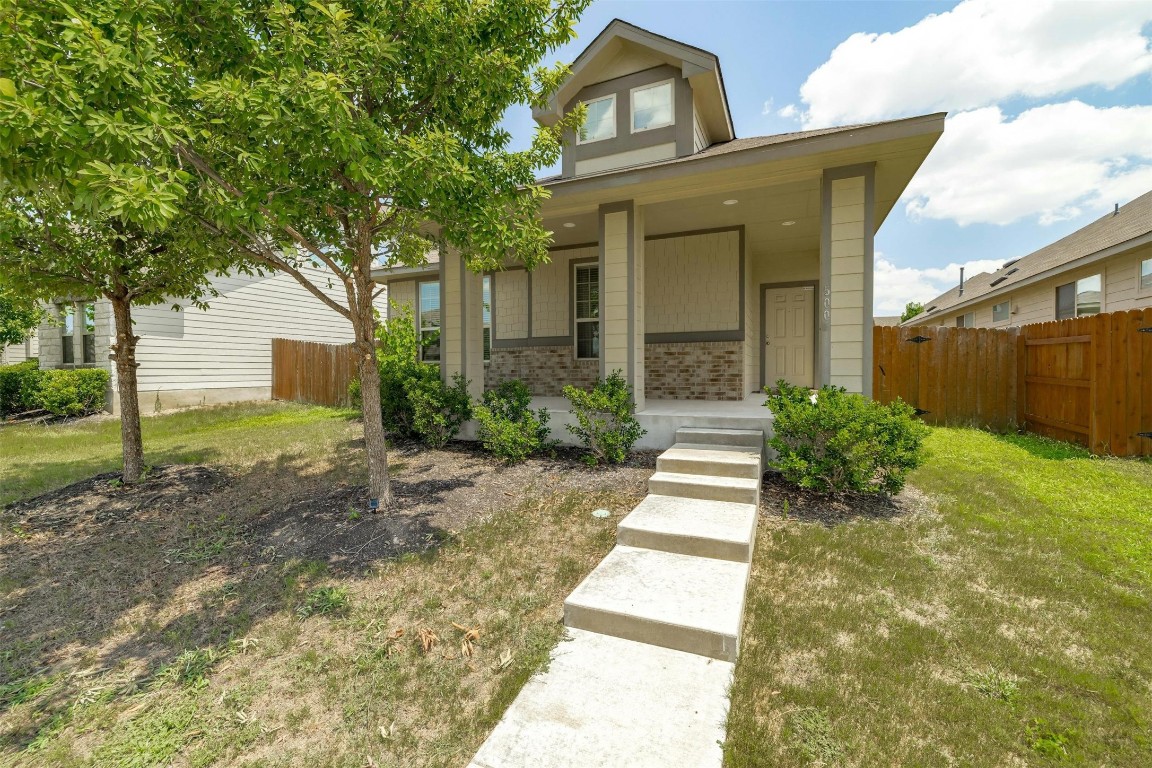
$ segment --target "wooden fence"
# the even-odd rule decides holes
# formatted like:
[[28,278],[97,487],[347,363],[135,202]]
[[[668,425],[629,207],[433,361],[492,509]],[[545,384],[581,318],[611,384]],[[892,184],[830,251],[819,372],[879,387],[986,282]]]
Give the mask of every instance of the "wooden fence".
[[1001,329],[971,329],[928,326],[874,328],[874,396],[883,403],[899,397],[914,407],[926,422],[943,425],[975,425],[1002,431],[1019,428],[1087,446],[1095,453],[1123,456],[1152,455],[1152,308]]
[[272,340],[272,399],[336,406],[349,404],[348,385],[356,376],[356,359],[351,345],[336,345],[276,338]]

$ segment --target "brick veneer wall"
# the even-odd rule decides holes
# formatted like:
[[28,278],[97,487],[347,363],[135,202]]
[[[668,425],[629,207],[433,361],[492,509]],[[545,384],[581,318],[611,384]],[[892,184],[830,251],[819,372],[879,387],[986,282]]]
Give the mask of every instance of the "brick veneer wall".
[[743,400],[746,394],[743,378],[743,341],[716,341],[712,342],[661,343],[646,345],[645,363],[646,397],[653,399],[702,400]]
[[576,360],[571,345],[558,346],[537,346],[517,348],[496,348],[491,351],[491,358],[485,373],[485,389],[492,389],[502,381],[509,379],[519,379],[527,384],[534,396],[563,396],[563,386],[570,384],[586,389],[594,386],[599,374],[599,360]]

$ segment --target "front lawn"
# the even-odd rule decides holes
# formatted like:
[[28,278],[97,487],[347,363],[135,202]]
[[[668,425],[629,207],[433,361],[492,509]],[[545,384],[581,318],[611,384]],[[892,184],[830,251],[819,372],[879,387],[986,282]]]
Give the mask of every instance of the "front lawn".
[[[508,468],[466,447],[437,452],[407,447],[392,451],[394,483],[407,511],[377,517],[363,512],[365,473],[359,426],[345,410],[267,404],[198,410],[145,419],[146,462],[154,465],[138,488],[125,489],[111,476],[90,478],[117,466],[118,422],[98,419],[73,424],[0,427],[0,484],[9,506],[0,517],[0,766],[22,766],[458,766],[465,765],[527,678],[542,664],[561,635],[562,600],[612,547],[617,520],[639,500],[652,467],[649,455],[628,466],[593,470],[564,455]],[[612,519],[591,516],[598,506],[614,511]]]
[[1152,462],[1097,459],[1074,447],[1029,436],[997,436],[975,430],[935,429],[928,442],[930,461],[910,477],[911,487],[895,506],[869,505],[814,519],[805,517],[802,504],[776,505],[762,522],[747,607],[743,649],[737,666],[727,744],[728,766],[859,765],[1152,765]]

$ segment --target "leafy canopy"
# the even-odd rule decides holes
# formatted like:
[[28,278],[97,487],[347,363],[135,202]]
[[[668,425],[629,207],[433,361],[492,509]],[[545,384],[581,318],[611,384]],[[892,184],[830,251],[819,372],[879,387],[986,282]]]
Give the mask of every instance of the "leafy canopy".
[[922,304],[918,302],[908,302],[900,317],[902,323],[924,312],[924,308]]
[[42,308],[36,300],[17,294],[0,283],[0,347],[23,343],[39,325],[44,315]]

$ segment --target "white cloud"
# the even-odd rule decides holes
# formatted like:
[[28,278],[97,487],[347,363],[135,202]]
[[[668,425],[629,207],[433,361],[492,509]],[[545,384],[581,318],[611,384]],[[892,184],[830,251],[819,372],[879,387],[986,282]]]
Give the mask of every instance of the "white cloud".
[[770,98],[764,102],[762,110],[762,115],[771,115],[773,111],[773,104],[774,100]]
[[945,133],[905,192],[906,210],[912,218],[951,219],[960,224],[983,223],[1008,224],[1033,215],[1044,225],[1078,216],[1089,209],[1104,212],[1117,202],[1122,204],[1152,188],[1152,106],[1096,108],[1076,100],[1029,109],[1014,119],[1007,119],[997,106],[961,113],[947,121]]
[[1137,76],[1152,72],[1152,52],[1141,30],[1152,18],[1152,2],[1058,2],[1054,0],[1033,0],[1024,3],[1001,0],[966,0],[949,12],[930,15],[914,25],[891,34],[855,33],[836,48],[828,60],[810,75],[801,88],[805,126],[810,128],[882,119],[927,112],[967,110],[991,105],[1015,96],[1043,98],[1094,85],[1111,89]]
[[795,104],[788,104],[780,109],[777,113],[779,117],[787,119],[792,119],[800,117],[800,112]]
[[897,266],[877,252],[875,261],[874,282],[874,314],[881,316],[901,314],[907,303],[913,301],[926,302],[959,283],[960,268],[964,266],[966,279],[983,272],[991,272],[1000,267],[1003,262],[994,260],[972,260],[963,264],[951,263],[944,267],[923,269]]

